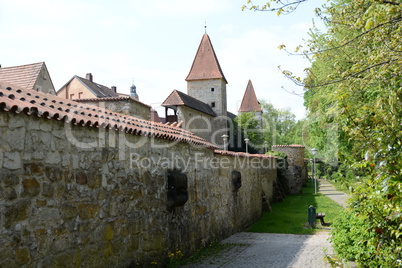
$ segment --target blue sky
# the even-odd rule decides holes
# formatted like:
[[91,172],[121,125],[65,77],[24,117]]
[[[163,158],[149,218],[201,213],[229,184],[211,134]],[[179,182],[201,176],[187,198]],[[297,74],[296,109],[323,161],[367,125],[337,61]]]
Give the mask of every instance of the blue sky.
[[128,93],[133,80],[141,101],[157,108],[174,89],[186,92],[185,78],[189,71],[204,31],[205,24],[223,71],[227,80],[228,110],[236,114],[249,79],[252,81],[258,98],[270,101],[278,108],[289,108],[300,120],[305,114],[302,98],[287,93],[280,87],[284,87],[289,91],[303,92],[301,88],[284,78],[278,69],[278,65],[301,75],[309,63],[301,57],[289,56],[277,47],[284,43],[290,50],[303,43],[303,39],[308,39],[307,30],[312,27],[313,9],[324,2],[320,0],[311,0],[301,6],[291,15],[277,17],[275,13],[246,11],[242,11],[241,7],[247,0],[197,0],[114,1],[92,0],[87,1],[65,0],[0,0],[0,64],[4,67],[45,61],[57,91],[74,75],[85,77],[85,73],[92,73],[95,82],[108,86],[117,86],[118,92]]

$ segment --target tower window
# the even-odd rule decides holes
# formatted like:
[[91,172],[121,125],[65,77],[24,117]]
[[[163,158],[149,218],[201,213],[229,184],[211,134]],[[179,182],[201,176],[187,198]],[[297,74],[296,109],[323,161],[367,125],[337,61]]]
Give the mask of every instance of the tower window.
[[211,108],[212,106],[214,109],[215,105],[215,102],[212,102],[211,104]]
[[214,88],[211,88],[211,92],[214,92]]

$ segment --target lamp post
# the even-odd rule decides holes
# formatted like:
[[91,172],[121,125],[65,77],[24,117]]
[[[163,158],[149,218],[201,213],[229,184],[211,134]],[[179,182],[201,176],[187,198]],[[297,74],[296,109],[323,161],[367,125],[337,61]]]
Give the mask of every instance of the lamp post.
[[311,176],[313,176],[313,159],[310,159],[311,167]]
[[247,138],[244,139],[246,146],[246,153],[248,153],[248,147],[249,139]]
[[268,149],[267,151],[268,143],[267,141],[264,141],[264,145],[265,153],[267,153]]
[[228,137],[230,137],[226,134],[225,134],[221,136],[223,138],[224,144],[224,151],[227,151],[227,145]]
[[315,194],[317,194],[317,182],[315,176],[315,156],[317,152],[317,150],[318,149],[315,148],[311,149],[313,156],[313,174],[314,184],[315,190]]

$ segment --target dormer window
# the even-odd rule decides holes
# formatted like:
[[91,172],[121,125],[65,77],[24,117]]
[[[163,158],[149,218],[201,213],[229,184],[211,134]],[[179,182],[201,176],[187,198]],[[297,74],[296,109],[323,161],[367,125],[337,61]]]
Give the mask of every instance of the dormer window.
[[214,88],[211,88],[211,92],[214,92]]
[[211,105],[212,108],[216,107],[215,106],[215,102],[212,102]]

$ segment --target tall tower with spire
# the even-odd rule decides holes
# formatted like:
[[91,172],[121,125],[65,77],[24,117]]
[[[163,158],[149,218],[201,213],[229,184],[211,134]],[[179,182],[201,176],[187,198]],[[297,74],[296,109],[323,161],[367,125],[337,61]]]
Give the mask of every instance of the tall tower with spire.
[[239,110],[238,109],[239,114],[242,113],[247,113],[251,112],[255,114],[255,118],[259,123],[260,127],[262,127],[262,113],[263,111],[259,102],[256,96],[256,94],[252,83],[249,79],[242,101]]
[[[227,81],[223,73],[209,37],[206,33],[203,36],[195,57],[189,73],[185,80],[187,81],[187,94],[211,106],[217,116],[227,116],[227,102],[226,87]],[[227,127],[222,124],[223,129]]]

